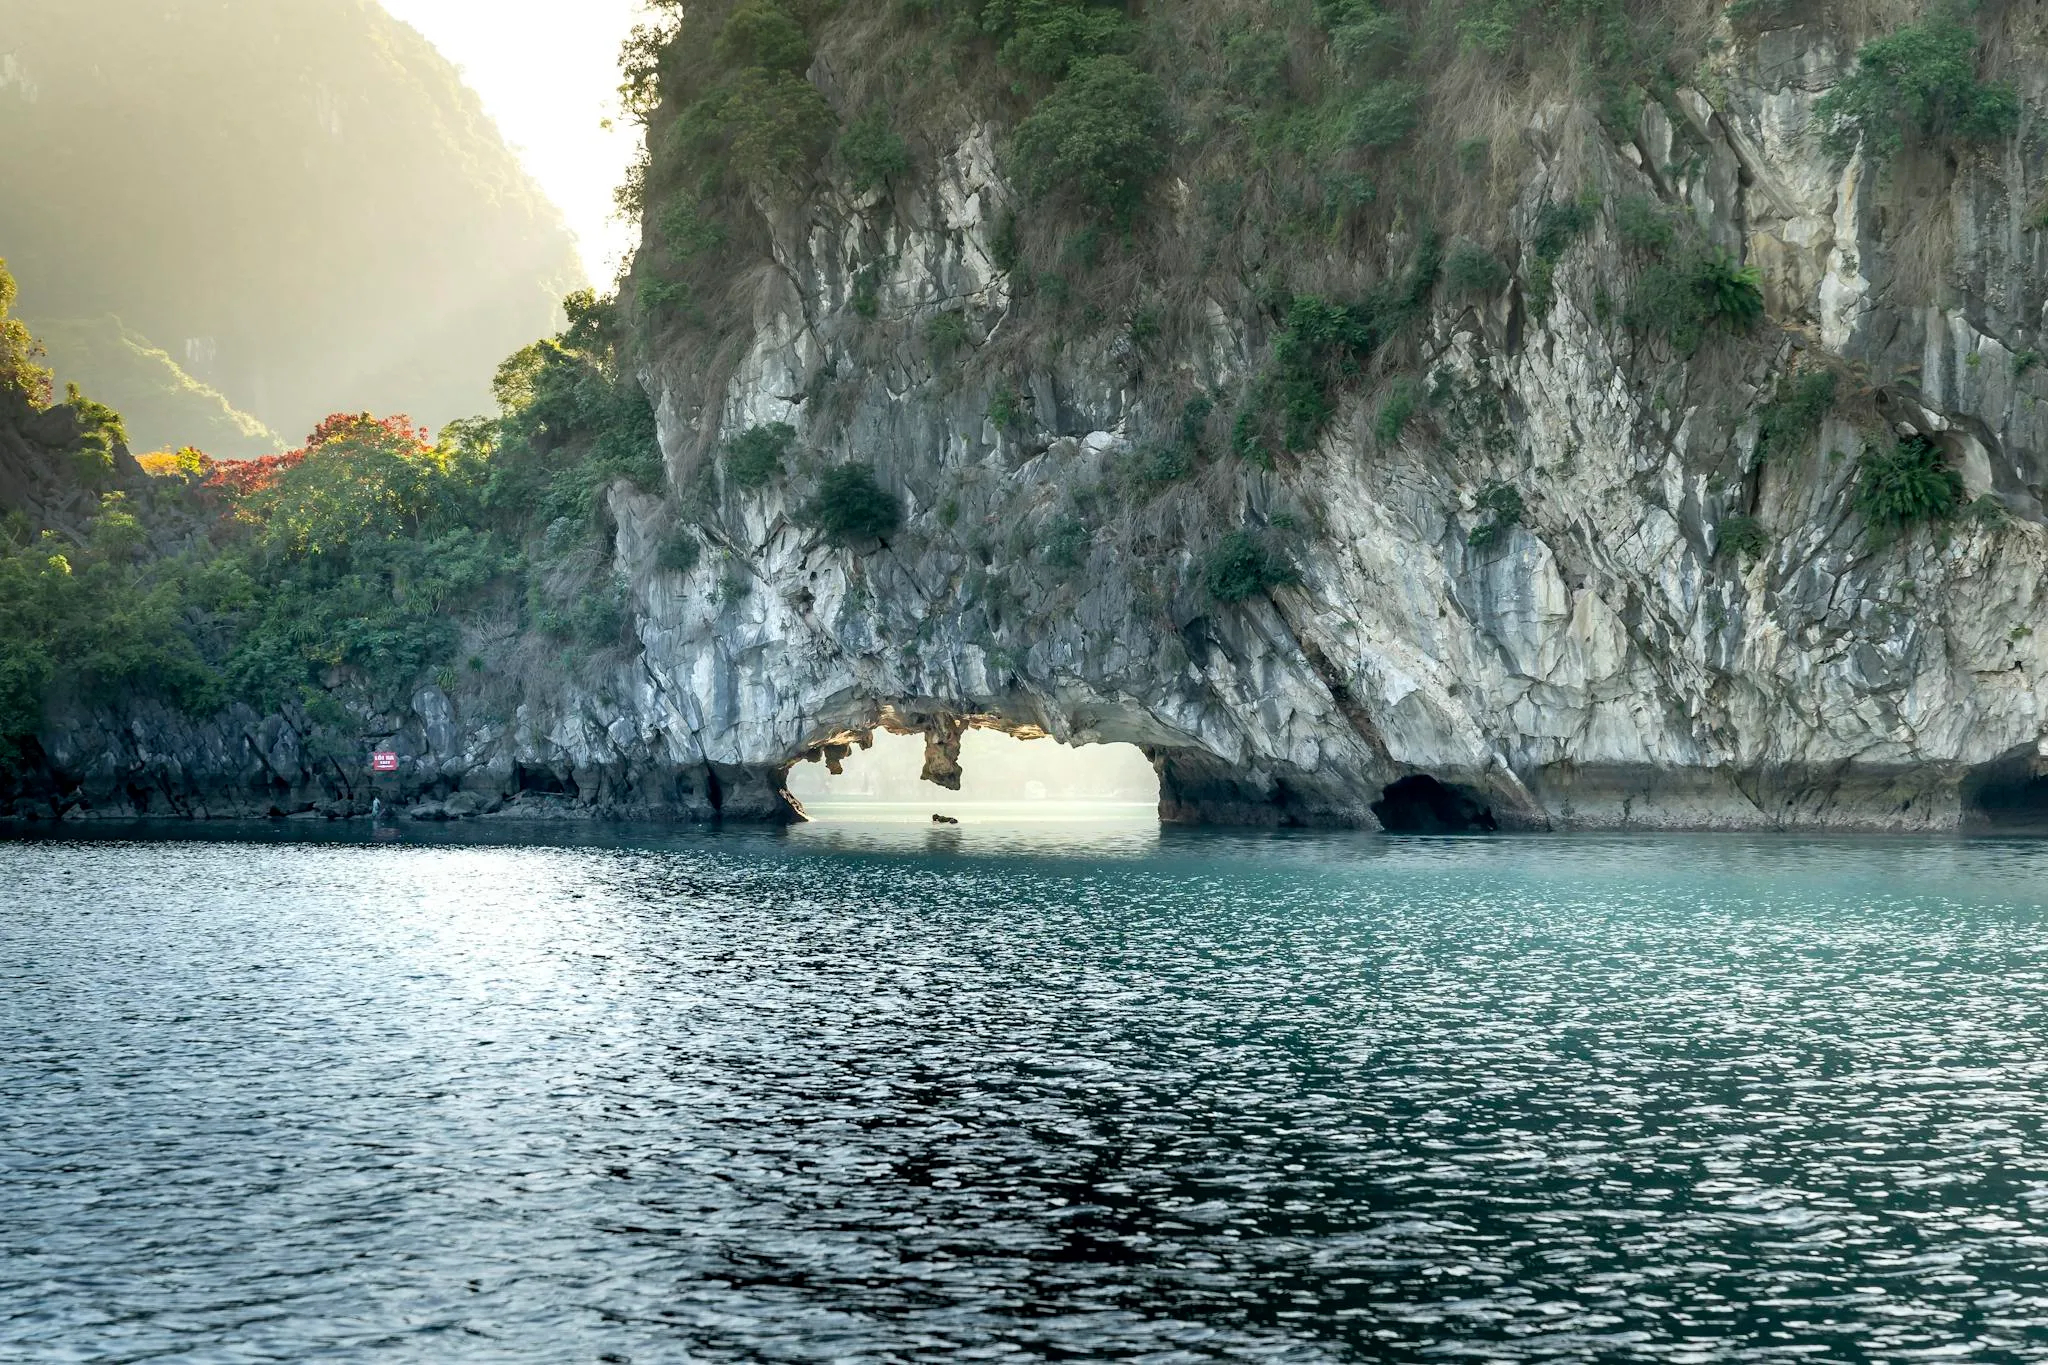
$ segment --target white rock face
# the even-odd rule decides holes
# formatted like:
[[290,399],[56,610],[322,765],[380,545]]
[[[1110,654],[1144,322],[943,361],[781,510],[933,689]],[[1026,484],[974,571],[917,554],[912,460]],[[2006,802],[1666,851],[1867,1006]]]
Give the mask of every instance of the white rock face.
[[[646,372],[674,485],[687,486],[718,443],[756,425],[791,423],[803,452],[786,478],[751,494],[719,484],[691,571],[658,567],[674,507],[621,486],[609,495],[638,647],[597,684],[529,678],[518,715],[457,722],[433,688],[396,722],[427,770],[491,794],[648,813],[776,817],[786,766],[883,725],[926,732],[941,776],[964,723],[1040,728],[1068,742],[1133,741],[1153,755],[1171,819],[1373,825],[1417,816],[1389,787],[1419,775],[1436,780],[1439,822],[1538,827],[1953,829],[2048,797],[2048,621],[2043,620],[2048,371],[2033,355],[2048,288],[2015,205],[2032,199],[2019,164],[1964,160],[1913,212],[1948,215],[1954,245],[1933,272],[1898,231],[1909,171],[1833,165],[1817,149],[1811,109],[1847,60],[1824,35],[1789,29],[1731,45],[1714,86],[1647,109],[1634,143],[1620,144],[1584,111],[1547,107],[1528,141],[1544,149],[1513,216],[1526,238],[1550,198],[1653,195],[1759,270],[1773,321],[1762,342],[1677,356],[1623,327],[1605,291],[1637,268],[1606,218],[1559,260],[1548,313],[1531,317],[1522,290],[1483,309],[1442,300],[1429,320],[1429,414],[1388,450],[1372,436],[1373,399],[1357,395],[1310,454],[1248,477],[1227,456],[1134,510],[1089,493],[1155,450],[1177,415],[1146,406],[1152,389],[1233,391],[1265,361],[1268,324],[1213,299],[1191,334],[1148,352],[1125,337],[1077,343],[1024,372],[934,361],[931,320],[956,313],[977,352],[998,346],[1025,304],[1000,263],[1004,217],[1027,209],[1000,178],[993,130],[978,129],[898,199],[825,192],[777,226],[774,269],[759,272],[750,340],[726,370],[656,362]],[[1936,441],[1979,502],[1971,516],[1878,543],[1852,511],[1858,453],[1884,424]],[[904,523],[880,542],[835,547],[807,528],[800,510],[824,464],[862,460],[901,501]],[[1284,551],[1296,581],[1227,605],[1204,589],[1203,556],[1217,533],[1197,504],[1222,498]],[[1834,366],[1846,401],[1810,441],[1757,462],[1761,410],[1797,372]],[[1769,546],[1747,563],[1718,549],[1723,526],[1753,516]],[[1489,488],[1519,493],[1520,520],[1475,541]]]
[[[1509,310],[1440,309],[1432,321],[1433,384],[1501,415],[1458,445],[1443,428],[1380,451],[1366,409],[1346,410],[1310,457],[1249,485],[1247,518],[1293,510],[1295,583],[1225,606],[1204,594],[1196,545],[1162,569],[1129,561],[1117,538],[1074,518],[1075,496],[1145,449],[1131,356],[1079,348],[1018,382],[1009,419],[997,420],[999,382],[936,375],[921,341],[932,316],[959,312],[976,346],[1000,335],[1015,306],[994,239],[1014,202],[983,129],[956,148],[933,183],[898,207],[825,195],[778,241],[779,280],[764,284],[751,346],[718,393],[698,392],[696,373],[651,369],[674,473],[712,441],[769,421],[795,424],[815,463],[862,459],[904,500],[905,525],[879,545],[832,547],[802,527],[796,482],[724,500],[697,567],[683,575],[654,567],[673,518],[656,498],[614,491],[619,570],[630,580],[641,653],[608,700],[559,698],[588,721],[554,730],[552,761],[581,769],[707,766],[746,813],[770,811],[786,764],[881,723],[943,735],[962,718],[1146,747],[1162,771],[1166,812],[1178,818],[1372,824],[1384,789],[1405,775],[1431,775],[1507,826],[1952,829],[1970,819],[1986,782],[2028,783],[2048,746],[2040,592],[2048,555],[2040,502],[2043,369],[2015,364],[2043,304],[2029,237],[1989,208],[2008,194],[1999,165],[1965,165],[1940,201],[1958,222],[1956,260],[1925,303],[1894,272],[1900,245],[1880,235],[1881,177],[1860,159],[1837,169],[1814,147],[1810,110],[1844,60],[1828,43],[1795,30],[1729,59],[1716,97],[1683,90],[1671,110],[1652,105],[1636,143],[1619,147],[1586,116],[1552,109],[1531,140],[1571,151],[1533,170],[1516,221],[1532,222],[1571,160],[1604,195],[1657,194],[1759,266],[1780,334],[1746,367],[1733,347],[1674,358],[1603,318],[1594,298],[1627,264],[1604,225],[1564,257],[1550,313],[1507,328]],[[1941,444],[1990,514],[1875,544],[1851,511],[1855,464],[1868,428],[1831,419],[1811,446],[1752,469],[1760,407],[1795,368],[1823,363],[1875,386],[1882,417]],[[1257,367],[1261,332],[1218,304],[1184,353],[1141,361],[1219,387]],[[1477,496],[1492,484],[1518,489],[1526,511],[1486,549],[1472,548]],[[1717,526],[1753,515],[1771,543],[1752,563],[1716,552]],[[877,329],[852,315],[856,271],[878,260]],[[1973,290],[1988,275],[2020,283],[1995,299]],[[717,433],[680,422],[684,412],[717,413]]]

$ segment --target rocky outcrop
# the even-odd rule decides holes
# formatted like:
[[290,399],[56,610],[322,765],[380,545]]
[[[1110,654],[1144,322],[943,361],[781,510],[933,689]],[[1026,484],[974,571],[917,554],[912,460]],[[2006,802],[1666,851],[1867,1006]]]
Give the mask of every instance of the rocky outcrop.
[[[682,475],[706,434],[788,420],[827,458],[871,459],[909,501],[909,527],[877,554],[850,556],[805,533],[789,491],[729,499],[713,535],[755,587],[737,603],[717,599],[718,565],[682,577],[650,569],[663,511],[651,501],[618,498],[621,564],[632,568],[649,673],[709,753],[769,768],[894,706],[938,716],[991,715],[1075,742],[1132,741],[1155,758],[1169,819],[1367,824],[1390,785],[1425,774],[1507,827],[1950,829],[1990,813],[1972,804],[1985,772],[2032,773],[2046,736],[2040,635],[2042,370],[2014,364],[2035,335],[2045,284],[2018,208],[2034,196],[2021,155],[1878,175],[1859,161],[1838,169],[1817,151],[1811,109],[1848,59],[1827,33],[1794,28],[1731,44],[1719,92],[1648,103],[1634,140],[1617,140],[1582,109],[1547,108],[1527,131],[1533,163],[1516,212],[1527,252],[1543,204],[1580,193],[1656,195],[1762,267],[1777,329],[1770,345],[1660,357],[1601,314],[1598,297],[1631,266],[1605,226],[1559,263],[1554,304],[1534,318],[1519,288],[1471,309],[1440,301],[1430,321],[1431,384],[1457,407],[1429,436],[1379,450],[1363,395],[1302,465],[1248,484],[1248,518],[1300,517],[1299,582],[1230,608],[1203,599],[1191,554],[1154,575],[1099,533],[1064,574],[1040,551],[988,550],[1014,527],[1037,539],[1145,433],[1119,356],[1076,348],[1025,378],[1030,419],[1007,431],[987,419],[995,383],[949,382],[917,350],[918,323],[960,309],[979,338],[999,337],[1012,305],[990,236],[1012,199],[982,132],[956,148],[928,193],[889,212],[850,198],[819,197],[777,231],[778,272],[761,282],[752,350],[714,394],[678,368],[654,367],[671,460]],[[1809,450],[1753,468],[1759,410],[1795,365],[1825,360],[1865,386],[1878,419],[1938,441],[1984,503],[1978,517],[1879,545],[1851,513],[1850,483],[1864,432],[1831,420]],[[1257,364],[1263,327],[1217,301],[1208,332],[1144,363],[1226,391]],[[1484,550],[1470,544],[1477,493],[1496,480],[1522,491],[1524,521]],[[855,270],[873,260],[896,349],[878,355],[851,310]],[[1901,201],[1953,221],[1954,251],[1930,280],[1908,278],[1925,226],[1898,212]],[[1775,543],[1746,567],[1717,552],[1716,526],[1753,512]]]
[[[1564,103],[1537,112],[1513,222],[1527,257],[1545,204],[1582,195],[1652,195],[1761,269],[1773,323],[1764,340],[1678,355],[1629,333],[1606,295],[1635,268],[1605,218],[1559,259],[1545,308],[1518,283],[1475,303],[1438,291],[1425,328],[1430,417],[1389,443],[1371,432],[1379,395],[1354,393],[1315,451],[1276,470],[1197,474],[1136,507],[1095,500],[1164,421],[1144,396],[1170,375],[1183,391],[1233,392],[1263,363],[1271,320],[1226,298],[1208,302],[1205,325],[1141,354],[1113,335],[1004,367],[933,363],[930,319],[956,312],[982,355],[998,354],[1017,307],[994,241],[1002,215],[1020,207],[983,128],[950,149],[934,178],[891,199],[835,187],[774,218],[773,266],[751,277],[753,330],[742,353],[713,367],[680,350],[647,363],[673,485],[710,489],[694,568],[660,567],[677,507],[622,485],[610,492],[615,566],[630,587],[636,646],[573,681],[528,669],[505,698],[479,687],[423,691],[388,733],[405,757],[400,794],[683,817],[787,818],[781,780],[794,760],[837,760],[877,726],[926,734],[930,779],[957,785],[959,732],[976,724],[1142,746],[1159,770],[1165,819],[1405,828],[1941,830],[2048,826],[2048,630],[2042,630],[2047,367],[2036,364],[2048,275],[2024,209],[2041,191],[2024,153],[1834,166],[1815,146],[1812,107],[1850,58],[1825,31],[1791,28],[1729,38],[1705,88],[1648,103],[1631,138]],[[1851,488],[1865,435],[1886,425],[1938,443],[1978,501],[1961,520],[1880,541],[1853,514]],[[277,793],[269,808],[361,805],[365,783],[329,771],[252,716],[192,736],[208,764],[158,786]],[[903,500],[904,524],[883,543],[848,550],[811,531],[800,509],[818,465],[865,460]],[[1219,509],[1281,543],[1296,580],[1226,605],[1204,589],[1199,548]],[[157,760],[141,719],[61,733],[49,750],[50,792],[88,773],[95,803]],[[1798,450],[1757,461],[1760,414],[1796,372],[1837,369],[1850,401]],[[728,486],[712,455],[720,439],[775,421],[797,427],[807,464],[760,492]],[[1716,542],[1734,516],[1755,517],[1769,548],[1743,561]],[[1520,493],[1520,521],[1475,539],[1494,486]],[[2023,96],[2048,102],[2048,66],[2034,63]]]
[[19,525],[31,531],[50,529],[76,533],[98,513],[102,491],[116,489],[133,494],[147,481],[125,446],[113,447],[110,468],[100,469],[84,448],[85,426],[74,409],[65,403],[39,408],[27,394],[0,387],[0,508],[19,517]]

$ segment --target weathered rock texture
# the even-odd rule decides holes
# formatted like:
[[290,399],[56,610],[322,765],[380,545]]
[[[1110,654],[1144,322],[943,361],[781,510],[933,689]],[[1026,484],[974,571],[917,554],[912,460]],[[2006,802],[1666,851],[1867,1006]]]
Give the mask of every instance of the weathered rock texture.
[[147,481],[127,448],[118,445],[111,453],[111,469],[89,471],[95,476],[88,482],[80,450],[85,428],[75,409],[64,403],[40,409],[23,394],[0,389],[0,509],[14,510],[24,525],[73,531],[87,524],[99,508],[99,494],[102,487],[135,493]]
[[[709,488],[702,560],[686,574],[656,567],[676,508],[622,486],[611,493],[617,571],[629,582],[638,647],[593,676],[526,667],[446,693],[429,687],[386,730],[407,761],[394,793],[686,817],[785,815],[781,777],[794,759],[832,755],[878,724],[928,733],[935,780],[950,779],[963,722],[1040,728],[1065,741],[1140,744],[1159,768],[1166,819],[1414,827],[1942,830],[2023,826],[2048,814],[2048,629],[2042,629],[2048,367],[2022,362],[2042,341],[2048,267],[2025,210],[2042,189],[2024,152],[1949,160],[1926,152],[1885,172],[1829,163],[1810,128],[1814,103],[1852,57],[1824,31],[1788,28],[1729,43],[1714,88],[1648,104],[1632,141],[1568,104],[1544,108],[1524,131],[1531,154],[1513,217],[1526,254],[1543,204],[1583,193],[1656,195],[1763,270],[1773,323],[1767,340],[1676,357],[1628,333],[1605,294],[1635,268],[1605,220],[1561,259],[1548,311],[1535,316],[1521,283],[1477,305],[1439,291],[1428,322],[1427,380],[1440,401],[1390,449],[1371,435],[1375,395],[1356,393],[1313,454],[1268,474],[1214,468],[1145,506],[1104,513],[1083,499],[1148,432],[1140,375],[1230,393],[1263,363],[1271,320],[1219,298],[1201,327],[1135,354],[1128,341],[1079,342],[1013,373],[932,356],[929,319],[960,311],[973,348],[998,348],[1017,306],[992,242],[1001,214],[1018,206],[985,128],[951,148],[935,176],[890,198],[829,190],[774,218],[774,260],[752,275],[752,333],[708,370],[694,351],[648,362],[673,484]],[[51,759],[109,809],[135,790],[208,811],[362,807],[370,788],[347,762],[316,761],[285,718],[228,717],[188,736],[143,716],[52,738]],[[1852,512],[1851,481],[1867,430],[1885,424],[1930,436],[2002,511],[1876,543]],[[806,528],[799,508],[817,466],[846,458],[872,462],[907,514],[886,544],[837,548]],[[1219,498],[1251,525],[1280,525],[1300,581],[1232,606],[1210,600],[1198,561]],[[1838,365],[1861,423],[1831,418],[1811,449],[1754,465],[1759,409],[1797,367]],[[804,463],[760,493],[727,487],[712,454],[719,440],[772,421],[798,428]],[[1482,552],[1469,545],[1479,491],[1498,482],[1522,491],[1524,521]],[[1772,546],[1749,563],[1716,552],[1716,526],[1734,514],[1755,514]],[[2048,101],[2048,65],[2021,66],[2030,105]],[[854,307],[861,268],[875,269],[873,320]],[[1014,387],[1016,417],[998,426],[991,401]]]

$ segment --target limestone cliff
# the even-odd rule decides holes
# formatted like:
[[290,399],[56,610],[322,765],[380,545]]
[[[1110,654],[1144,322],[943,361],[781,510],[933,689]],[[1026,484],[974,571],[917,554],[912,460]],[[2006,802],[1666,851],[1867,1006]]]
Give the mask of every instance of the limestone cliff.
[[[2038,365],[2048,276],[2034,205],[2045,189],[2040,149],[2024,136],[1989,150],[1841,164],[1822,147],[1814,107],[1855,61],[1852,37],[1823,19],[1738,30],[1722,18],[1694,81],[1643,101],[1627,127],[1570,98],[1534,99],[1516,115],[1502,278],[1477,289],[1429,285],[1407,376],[1369,371],[1348,386],[1313,448],[1263,467],[1215,454],[1141,497],[1109,497],[1190,410],[1183,395],[1241,393],[1268,362],[1280,316],[1250,290],[1204,299],[1189,327],[1111,327],[1013,349],[1024,300],[1007,236],[1034,201],[1006,178],[997,121],[964,118],[922,174],[886,193],[831,170],[794,202],[768,208],[759,262],[732,277],[741,325],[713,348],[675,339],[643,359],[674,494],[610,491],[613,566],[629,585],[634,646],[572,680],[523,664],[420,694],[382,729],[407,755],[406,792],[626,813],[777,818],[787,765],[844,746],[879,724],[932,736],[932,776],[944,778],[963,723],[1041,729],[1067,742],[1135,742],[1156,762],[1169,820],[1292,824],[1915,830],[2024,826],[2048,816],[2048,635],[2041,628],[2048,367]],[[52,759],[123,808],[137,775],[203,809],[360,805],[364,780],[313,764],[288,720],[245,715],[166,746],[170,718],[102,718],[52,734]],[[1680,229],[1759,268],[1768,321],[1738,343],[1655,344],[1614,296],[1644,268],[1614,208],[1627,200],[1676,209]],[[1853,495],[1866,445],[1920,438],[1965,482],[1966,514],[1877,535]],[[872,464],[904,515],[886,537],[833,543],[803,514],[820,470],[851,459]],[[1283,567],[1238,601],[1204,580],[1221,528],[1247,529]],[[741,433],[782,422],[797,432],[787,468],[760,488],[744,488],[718,452]],[[1839,398],[1791,439],[1760,448],[1798,380],[1834,374]],[[1159,235],[1193,237],[1204,206],[1185,182],[1158,193]],[[663,567],[662,548],[688,512],[704,551],[687,571]],[[2048,63],[2011,62],[2027,107],[2048,106]],[[1402,223],[1379,245],[1395,264],[1426,250],[1422,228]],[[2014,9],[1998,41],[2037,55],[2042,35]],[[1227,400],[1194,436],[1227,452]],[[1557,204],[1601,205],[1559,241]],[[169,752],[217,754],[217,782]],[[835,74],[822,54],[810,75],[830,93]]]

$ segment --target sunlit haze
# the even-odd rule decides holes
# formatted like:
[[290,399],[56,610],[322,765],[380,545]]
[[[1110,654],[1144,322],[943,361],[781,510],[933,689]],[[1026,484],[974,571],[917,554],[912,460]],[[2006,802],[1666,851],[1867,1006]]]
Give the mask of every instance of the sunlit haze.
[[912,819],[928,819],[933,813],[972,815],[998,805],[1029,818],[1067,818],[1124,806],[1122,814],[1150,816],[1158,807],[1158,777],[1141,751],[1129,744],[1066,746],[1049,739],[1021,741],[1003,733],[976,729],[961,737],[961,790],[956,793],[920,779],[926,745],[922,737],[876,732],[872,748],[855,750],[842,764],[842,775],[832,776],[822,763],[800,763],[790,772],[789,789],[814,815],[830,819],[837,809],[855,805],[866,808],[901,807]]
[[381,0],[388,12],[417,29],[457,66],[533,176],[564,213],[594,285],[608,283],[633,243],[637,227],[616,220],[612,197],[637,152],[638,126],[618,115],[618,52],[627,34],[647,13],[640,0]]

